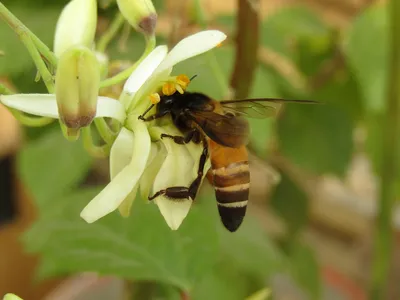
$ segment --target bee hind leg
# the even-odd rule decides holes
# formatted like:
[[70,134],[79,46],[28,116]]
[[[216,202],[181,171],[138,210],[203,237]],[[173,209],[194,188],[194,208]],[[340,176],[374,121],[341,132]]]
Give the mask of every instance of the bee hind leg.
[[164,189],[157,192],[152,196],[148,196],[148,200],[152,200],[159,196],[163,195],[169,198],[174,199],[185,199],[190,198],[194,200],[199,189],[204,172],[205,165],[208,155],[208,145],[205,139],[203,139],[203,151],[200,157],[198,171],[197,176],[194,180],[189,187],[177,186]]
[[166,134],[161,134],[161,138],[171,138],[177,144],[183,145],[188,143],[193,140],[197,131],[198,130],[194,129],[190,131],[184,136],[177,136]]

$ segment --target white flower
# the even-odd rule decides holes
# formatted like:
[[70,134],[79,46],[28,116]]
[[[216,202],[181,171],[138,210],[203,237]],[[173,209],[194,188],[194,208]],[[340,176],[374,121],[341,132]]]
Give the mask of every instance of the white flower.
[[[162,189],[172,186],[189,186],[196,176],[197,166],[202,148],[191,143],[187,145],[178,145],[169,139],[160,140],[161,133],[166,133],[174,135],[182,135],[173,125],[157,127],[150,123],[141,121],[137,119],[150,104],[148,96],[157,91],[169,79],[173,66],[182,61],[207,51],[219,45],[227,36],[218,30],[210,30],[194,34],[182,40],[169,53],[166,46],[160,46],[154,49],[138,66],[128,79],[125,85],[119,101],[105,97],[98,97],[96,113],[95,118],[102,117],[114,118],[124,125],[112,146],[110,156],[110,168],[111,182],[81,211],[81,217],[90,224],[119,208],[122,215],[127,216],[139,186],[141,193],[144,198]],[[30,114],[55,118],[59,118],[55,94],[17,94],[15,95],[0,95],[0,102],[7,106]],[[158,206],[168,225],[173,229],[177,229],[187,214],[193,199],[175,202],[161,196],[153,200]]]
[[[164,127],[151,127],[152,125],[136,119],[149,105],[148,96],[155,91],[168,79],[174,65],[184,60],[205,52],[219,45],[226,37],[224,33],[214,30],[197,33],[182,40],[167,54],[167,46],[160,46],[154,49],[141,63],[126,82],[121,99],[129,112],[129,118],[127,122],[133,131],[123,129],[114,143],[110,155],[111,182],[89,203],[81,213],[81,217],[90,223],[95,221],[119,207],[122,215],[127,215],[139,185],[143,196],[147,198],[150,189],[149,182],[154,182],[152,190],[153,193],[170,186],[189,186],[191,182],[196,176],[198,160],[202,149],[192,144],[183,146],[177,145],[167,138],[160,141],[164,146],[154,155],[155,147],[151,143],[148,131],[150,131],[153,141],[156,141],[162,132],[177,135],[182,135],[174,126]],[[176,202],[172,201],[160,196],[154,200],[158,206],[168,225],[173,229],[177,229],[189,211],[192,199]],[[167,155],[165,160],[160,159],[163,155]],[[153,146],[153,155],[149,154]],[[158,174],[152,169],[159,170]]]

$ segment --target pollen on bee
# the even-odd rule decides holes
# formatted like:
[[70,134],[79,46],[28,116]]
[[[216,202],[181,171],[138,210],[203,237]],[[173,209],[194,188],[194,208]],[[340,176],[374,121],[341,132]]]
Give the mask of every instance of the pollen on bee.
[[172,95],[176,92],[176,88],[174,83],[170,82],[165,83],[162,87],[162,93],[167,96]]
[[156,104],[160,102],[160,95],[158,93],[154,93],[149,96],[150,101],[152,104]]

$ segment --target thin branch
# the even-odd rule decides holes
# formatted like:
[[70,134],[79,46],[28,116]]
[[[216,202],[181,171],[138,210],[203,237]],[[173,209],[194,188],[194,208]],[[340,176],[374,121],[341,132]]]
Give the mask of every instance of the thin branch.
[[233,74],[231,80],[231,85],[234,90],[235,98],[243,98],[247,97],[250,91],[254,76],[257,63],[257,54],[258,54],[260,22],[258,5],[260,1],[238,0],[237,30],[236,41],[236,56]]
[[400,152],[398,139],[400,135],[400,42],[400,1],[393,0],[388,2],[388,11],[390,28],[389,30],[390,42],[389,47],[390,51],[388,64],[389,68],[388,85],[386,104],[386,117],[384,120],[382,131],[382,160],[380,170],[380,180],[381,178],[379,209],[376,227],[374,249],[374,259],[372,267],[372,280],[370,290],[370,299],[386,299],[385,294],[391,262],[391,255],[393,243],[392,212],[395,199],[398,180],[397,176],[400,156]]

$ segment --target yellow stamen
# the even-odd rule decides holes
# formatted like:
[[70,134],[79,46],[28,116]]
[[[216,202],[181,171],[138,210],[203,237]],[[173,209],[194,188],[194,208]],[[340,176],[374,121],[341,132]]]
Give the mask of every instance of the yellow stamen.
[[152,104],[156,104],[160,102],[160,95],[158,93],[154,93],[149,96],[150,101]]
[[186,89],[189,83],[190,83],[190,79],[186,75],[182,74],[176,77],[176,83],[182,87],[184,89]]
[[170,82],[168,82],[164,84],[162,88],[162,93],[165,95],[170,96],[168,95],[173,95],[176,91],[175,84]]
[[181,94],[185,93],[184,92],[184,90],[181,85],[177,84],[175,84],[175,87],[177,91]]
[[216,47],[218,48],[221,47],[223,43],[222,42],[218,44],[217,45]]

